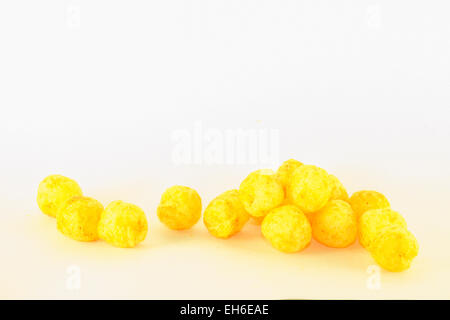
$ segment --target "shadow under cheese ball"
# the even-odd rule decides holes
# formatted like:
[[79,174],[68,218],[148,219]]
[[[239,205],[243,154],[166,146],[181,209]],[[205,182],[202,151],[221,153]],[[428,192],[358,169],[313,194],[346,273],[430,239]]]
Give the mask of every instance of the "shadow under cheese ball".
[[343,248],[347,247],[355,242],[357,235],[357,222],[356,217],[351,207],[347,202],[340,200],[332,200],[323,208],[317,212],[311,215],[311,220],[313,236],[315,240],[329,247],[338,248]]
[[282,184],[280,183],[273,170],[267,169],[261,169],[251,173],[241,182],[239,189],[239,196],[247,212],[254,217],[264,217],[270,210],[279,206],[283,203],[285,196],[284,190]]
[[136,205],[120,201],[112,201],[105,209],[102,214],[98,226],[99,237],[112,245],[117,247],[128,248],[134,247],[145,239],[148,231],[148,223],[144,211]]
[[74,197],[66,201],[60,208],[56,216],[58,230],[63,234],[75,240],[82,241],[93,241],[98,240],[98,224],[104,208],[102,204],[96,200],[88,197]]
[[78,196],[83,196],[82,191],[80,187],[77,182],[71,179],[61,175],[50,175],[43,179],[40,183],[38,187],[37,197],[37,201],[38,205],[42,212],[52,217],[56,217],[58,211],[61,206],[68,200],[73,197]]
[[194,189],[184,186],[175,185],[169,188],[162,194],[160,203],[157,209],[157,214],[160,221],[169,228],[175,230],[183,230],[188,229],[195,225],[200,220],[202,209],[202,205],[200,196]]
[[207,229],[213,236],[226,239],[234,235],[240,231],[249,219],[249,215],[245,209],[239,197],[239,194],[237,190],[231,190],[223,193],[211,201],[205,210],[203,216],[204,223]]
[[261,230],[263,235],[271,244],[275,248],[286,253],[291,253],[300,251],[307,247],[311,241],[312,233],[310,222],[308,220],[301,210],[295,206],[291,205],[286,205],[274,209],[269,212],[264,219],[261,226]]

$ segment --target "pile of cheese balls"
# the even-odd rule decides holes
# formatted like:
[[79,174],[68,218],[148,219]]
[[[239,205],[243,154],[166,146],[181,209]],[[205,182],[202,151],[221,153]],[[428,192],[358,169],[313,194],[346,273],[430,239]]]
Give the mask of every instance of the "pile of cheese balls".
[[[283,252],[290,253],[301,251],[308,246],[313,238],[325,246],[336,248],[344,248],[353,244],[357,238],[363,247],[367,249],[378,264],[389,271],[402,271],[408,269],[418,252],[418,244],[414,236],[407,228],[404,218],[397,212],[392,210],[385,196],[375,191],[357,191],[350,198],[345,188],[337,178],[316,166],[303,164],[297,160],[291,159],[284,162],[276,172],[266,169],[258,170],[249,174],[242,182],[238,190],[229,190],[219,195],[209,203],[203,214],[203,221],[209,233],[218,238],[226,239],[238,233],[250,219],[261,226],[262,235],[275,248]],[[145,239],[148,229],[147,219],[143,210],[136,206],[122,201],[113,201],[105,209],[97,200],[83,196],[81,189],[75,181],[60,175],[50,175],[39,184],[37,200],[40,209],[49,216],[56,217],[58,230],[70,238],[81,241],[93,241],[101,239],[117,247],[133,247]],[[167,227],[174,230],[185,230],[191,228],[200,220],[202,213],[202,204],[200,196],[194,189],[184,186],[174,186],[167,189],[162,195],[157,211],[158,218]]]

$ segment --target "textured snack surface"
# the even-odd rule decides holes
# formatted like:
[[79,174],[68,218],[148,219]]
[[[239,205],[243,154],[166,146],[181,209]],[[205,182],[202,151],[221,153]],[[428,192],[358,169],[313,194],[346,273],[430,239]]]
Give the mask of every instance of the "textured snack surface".
[[313,237],[319,242],[327,246],[337,248],[344,248],[354,243],[357,236],[357,222],[356,217],[350,205],[346,202],[342,200],[331,200],[324,208],[312,215],[312,225]]
[[332,189],[328,173],[324,170],[318,167],[310,165],[302,165],[294,170],[289,184],[287,190],[287,194],[289,201],[300,208],[304,213],[312,213],[317,211],[324,207],[330,199]]
[[282,164],[278,169],[276,173],[278,179],[281,183],[284,188],[286,188],[290,181],[293,171],[298,167],[304,164],[294,159],[290,159],[286,161],[282,163]]
[[338,178],[330,173],[329,177],[331,186],[331,191],[330,200],[339,200],[348,201],[348,194],[345,188]]
[[202,206],[200,197],[194,189],[184,186],[173,186],[169,188],[162,194],[160,203],[157,209],[157,215],[161,222],[169,228],[175,230],[181,230],[188,229],[197,223],[201,216]]
[[261,226],[263,236],[271,243],[273,247],[283,252],[290,253],[302,250],[310,243],[312,235],[311,226],[306,216],[302,213],[300,209],[292,205],[287,205],[276,208],[270,211],[264,219]]
[[51,175],[44,178],[39,185],[37,195],[37,201],[38,205],[42,212],[52,217],[56,217],[56,215],[60,207],[69,199],[76,196],[82,196],[82,191],[79,185],[73,180],[64,176],[60,175]]
[[390,226],[397,225],[406,228],[407,226],[405,219],[397,212],[392,210],[388,208],[382,209],[375,209],[367,211],[360,217],[359,222],[359,240],[362,246],[370,251],[373,241],[377,238],[379,234],[385,227]]
[[283,187],[272,170],[263,169],[252,172],[248,175],[241,184],[239,188],[239,196],[247,212],[254,217],[263,217],[272,209],[281,205],[284,200],[284,196],[285,196]]
[[382,194],[376,191],[371,191],[364,190],[356,192],[350,197],[349,202],[358,219],[359,219],[362,214],[369,210],[378,209],[389,208],[390,204],[386,197]]
[[249,215],[245,209],[239,197],[239,194],[237,190],[231,190],[223,193],[211,201],[205,210],[203,217],[204,224],[209,232],[214,236],[220,238],[229,238],[240,231],[249,219]]
[[111,202],[105,209],[102,214],[99,222],[98,229],[99,237],[109,243],[117,247],[128,248],[134,247],[139,243],[145,239],[148,229],[147,219],[143,210],[137,206],[129,203],[124,202],[119,200]]
[[56,216],[58,230],[63,234],[75,240],[82,241],[94,241],[98,239],[98,224],[104,208],[102,204],[96,200],[88,197],[78,196],[68,200],[60,207]]
[[409,268],[413,259],[417,256],[419,249],[418,243],[414,235],[405,228],[397,225],[388,226],[381,230],[371,247],[371,252],[372,256],[379,265],[387,270],[394,272],[398,272],[403,271]]

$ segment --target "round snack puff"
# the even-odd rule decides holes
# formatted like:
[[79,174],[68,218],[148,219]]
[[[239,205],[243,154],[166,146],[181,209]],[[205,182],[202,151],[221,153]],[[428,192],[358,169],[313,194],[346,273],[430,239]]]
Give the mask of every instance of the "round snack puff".
[[284,192],[283,187],[272,170],[264,169],[252,172],[248,175],[241,184],[239,188],[239,196],[247,212],[254,217],[263,217],[272,209],[280,206],[284,199]]
[[290,159],[288,160],[283,162],[281,166],[278,169],[276,173],[277,177],[283,186],[285,189],[289,183],[293,171],[298,167],[304,164],[294,159]]
[[385,269],[394,272],[398,272],[403,271],[409,268],[414,258],[418,255],[419,245],[414,235],[402,226],[396,225],[388,226],[382,229],[374,241],[371,247],[371,252],[372,256],[379,265]]
[[348,201],[350,204],[358,219],[360,218],[362,214],[369,210],[378,209],[389,208],[390,204],[386,197],[382,194],[376,191],[368,191],[364,190],[356,192],[350,197]]
[[135,247],[136,245],[144,240],[148,231],[148,225],[144,210],[135,205],[118,200],[120,201],[112,201],[105,209],[102,214],[99,222],[98,229],[99,237],[109,243],[117,247],[128,248]]
[[362,246],[370,250],[372,243],[376,238],[382,229],[388,226],[393,225],[397,225],[406,228],[407,226],[405,219],[397,212],[392,210],[389,208],[382,209],[375,209],[367,211],[360,217],[359,222],[359,240]]
[[331,200],[324,208],[312,215],[311,221],[313,237],[319,242],[329,247],[338,248],[342,248],[347,247],[355,242],[357,235],[357,224],[356,217],[350,205],[346,202],[342,200]]
[[348,201],[348,194],[345,188],[342,183],[338,180],[338,178],[331,174],[329,176],[331,187],[331,191],[330,200],[339,200]]
[[273,247],[283,252],[290,253],[302,250],[308,246],[311,240],[312,234],[310,223],[306,217],[299,208],[291,205],[285,205],[271,210],[263,220],[261,228],[263,236],[271,243]]
[[50,175],[40,182],[38,189],[37,196],[37,201],[38,205],[42,212],[52,217],[56,217],[59,208],[70,198],[78,196],[82,196],[82,191],[79,185],[73,180],[64,176],[60,175]]
[[289,184],[287,190],[287,194],[289,201],[300,208],[303,212],[308,213],[316,212],[317,211],[324,207],[330,198],[332,185],[331,187],[329,176],[325,170],[315,166],[309,165],[302,165],[294,170]]
[[82,241],[93,241],[98,240],[98,224],[104,208],[102,204],[96,200],[88,197],[78,196],[68,200],[60,207],[56,216],[57,226],[58,230],[63,234],[75,240]]
[[205,210],[203,216],[204,223],[210,233],[214,236],[220,238],[229,238],[240,231],[249,219],[249,215],[246,211],[239,197],[239,194],[237,190],[231,190],[223,193],[211,201]]
[[160,203],[157,209],[157,215],[161,222],[169,228],[175,230],[182,230],[189,229],[197,223],[201,216],[202,207],[200,195],[193,189],[185,186],[180,186],[176,185],[169,188],[162,194]]

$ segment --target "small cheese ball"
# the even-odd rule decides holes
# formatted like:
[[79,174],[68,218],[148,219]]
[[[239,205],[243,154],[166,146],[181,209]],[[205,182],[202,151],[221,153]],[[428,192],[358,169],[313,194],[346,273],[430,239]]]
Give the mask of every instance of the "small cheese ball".
[[343,248],[347,247],[355,242],[357,235],[357,222],[356,217],[350,205],[346,202],[342,200],[331,200],[324,208],[312,215],[311,220],[312,230],[314,239],[323,244],[329,247],[336,248]]
[[274,209],[269,212],[264,219],[261,226],[262,234],[271,244],[275,248],[286,253],[291,253],[300,251],[307,247],[311,241],[312,233],[310,223],[306,217],[299,208],[291,205],[286,205]]
[[145,239],[148,231],[148,225],[146,216],[143,210],[136,205],[120,201],[112,201],[105,209],[102,214],[99,222],[98,229],[99,237],[114,246],[124,248],[129,248],[134,247]]
[[183,230],[188,229],[195,225],[201,217],[202,207],[201,199],[198,193],[194,189],[184,186],[172,186],[165,191],[162,195],[160,203],[157,209],[157,214],[160,221],[169,228],[175,230]]
[[60,207],[56,216],[57,226],[58,230],[63,234],[75,240],[82,241],[93,241],[98,240],[98,224],[102,213],[104,209],[102,204],[96,200],[88,197],[78,196],[68,200]]
[[276,173],[277,177],[281,183],[284,188],[286,188],[291,178],[292,172],[298,167],[304,164],[294,159],[290,159],[286,161],[282,163],[282,164],[278,169]]
[[419,247],[417,240],[412,233],[408,231],[405,227],[397,225],[392,225],[384,228],[373,242],[371,249],[372,256],[379,265],[388,271],[397,272],[403,271],[409,268],[414,258],[418,255]]
[[241,184],[239,188],[239,196],[247,212],[254,217],[263,217],[272,209],[281,205],[284,200],[285,195],[283,187],[272,170],[267,169],[263,169],[252,172],[248,175]]
[[205,225],[208,230],[213,236],[226,239],[232,236],[240,231],[249,219],[249,215],[246,211],[239,197],[239,194],[237,190],[231,190],[223,193],[211,201],[204,212],[203,219]]
[[381,230],[387,226],[394,225],[398,225],[405,228],[407,227],[406,221],[399,213],[388,208],[382,209],[375,209],[367,211],[360,217],[359,222],[359,240],[362,246],[370,250],[373,241],[377,237]]
[[365,190],[356,192],[350,197],[349,202],[358,219],[360,218],[362,214],[369,210],[376,209],[390,208],[390,204],[384,195],[376,191],[367,191]]
[[348,194],[345,188],[342,183],[338,180],[338,178],[331,174],[329,176],[331,187],[331,191],[330,200],[339,200],[348,201]]
[[287,189],[287,196],[290,201],[301,209],[304,213],[312,213],[317,211],[324,207],[330,199],[332,186],[331,185],[328,173],[324,169],[311,165],[302,165],[294,170],[291,179]]
[[37,195],[37,201],[38,205],[42,212],[52,217],[56,217],[59,208],[69,199],[76,196],[82,196],[82,191],[79,185],[73,180],[64,176],[60,175],[51,175],[42,180],[39,185]]

